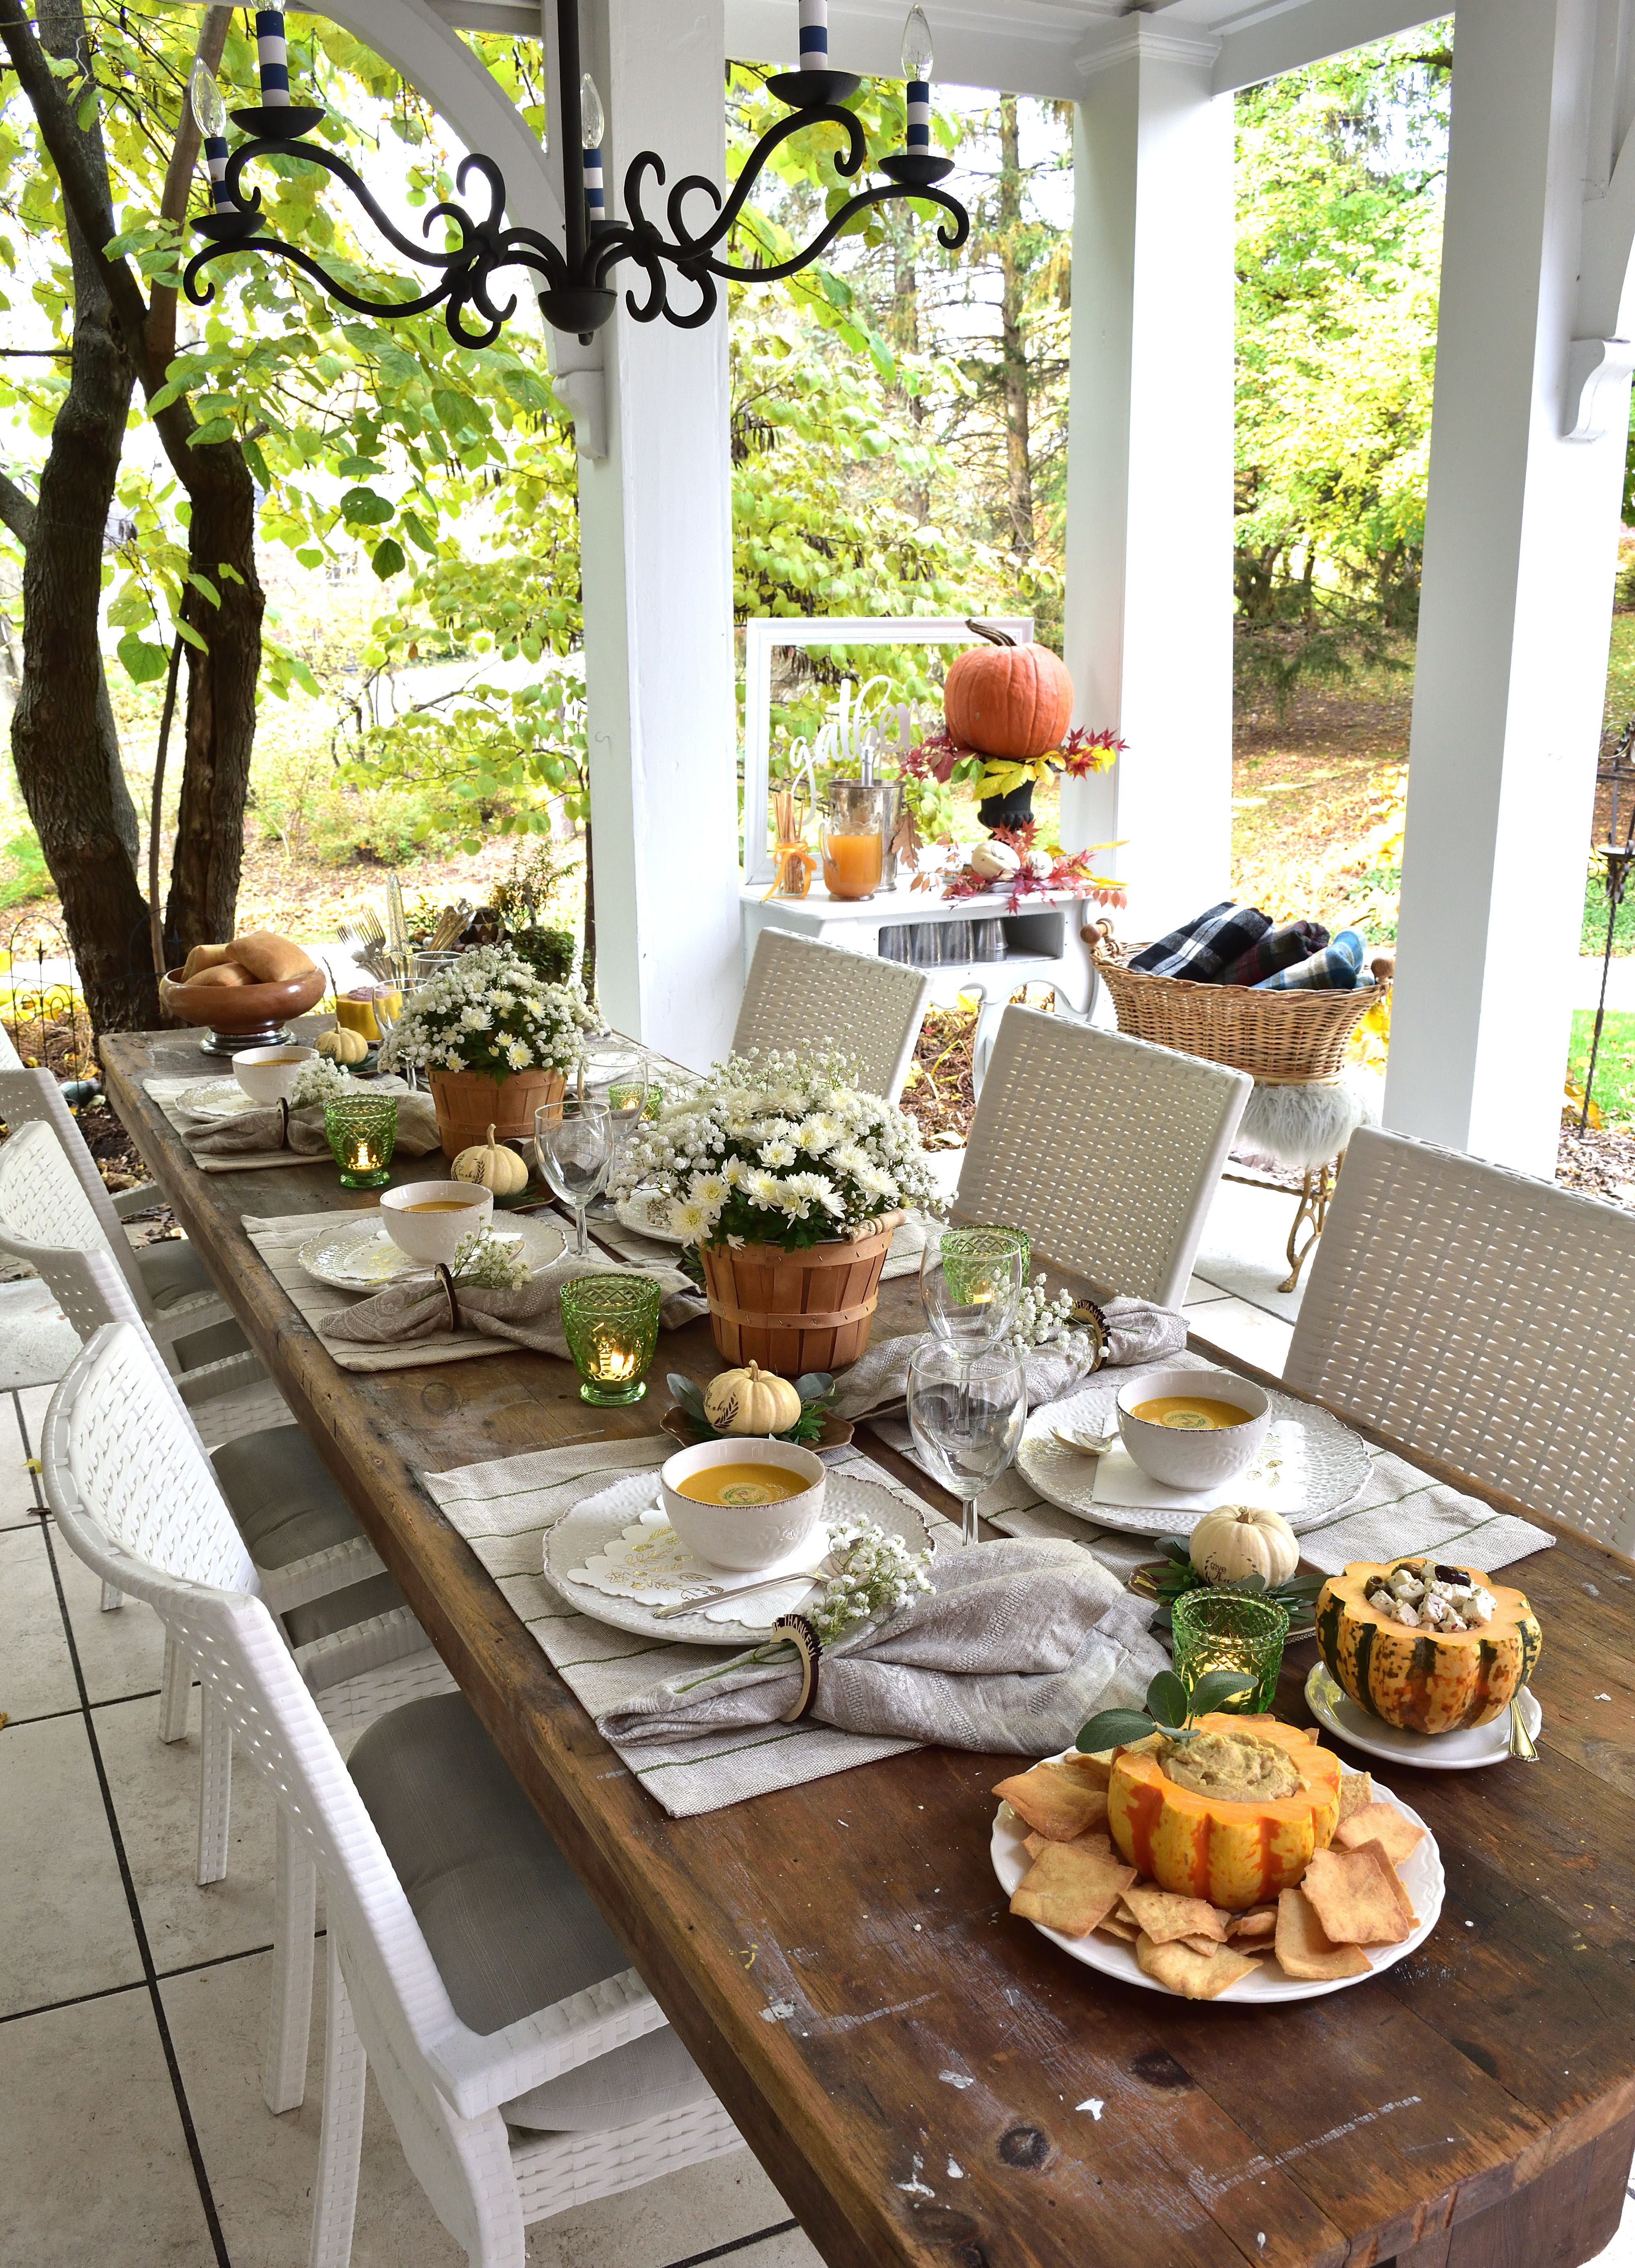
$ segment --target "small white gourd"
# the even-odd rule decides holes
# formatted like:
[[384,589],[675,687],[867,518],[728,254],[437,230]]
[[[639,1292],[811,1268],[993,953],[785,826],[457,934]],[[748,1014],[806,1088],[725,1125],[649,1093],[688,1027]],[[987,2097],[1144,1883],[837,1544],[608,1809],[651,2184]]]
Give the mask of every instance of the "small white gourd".
[[486,1187],[497,1196],[515,1195],[524,1189],[529,1179],[528,1165],[518,1152],[496,1142],[494,1123],[489,1125],[486,1143],[462,1150],[453,1160],[451,1171],[453,1178]]
[[968,862],[973,871],[990,881],[1013,878],[1019,873],[1021,864],[1020,854],[1012,846],[991,837],[976,846]]
[[792,1383],[773,1373],[762,1372],[753,1360],[745,1368],[725,1371],[712,1379],[705,1388],[703,1399],[706,1418],[719,1434],[770,1436],[785,1431],[798,1421],[802,1407],[799,1393]]
[[1253,1573],[1261,1575],[1270,1587],[1285,1581],[1293,1574],[1300,1560],[1300,1543],[1285,1519],[1271,1510],[1228,1506],[1217,1508],[1199,1520],[1191,1535],[1189,1550],[1193,1566],[1212,1582],[1232,1582]]

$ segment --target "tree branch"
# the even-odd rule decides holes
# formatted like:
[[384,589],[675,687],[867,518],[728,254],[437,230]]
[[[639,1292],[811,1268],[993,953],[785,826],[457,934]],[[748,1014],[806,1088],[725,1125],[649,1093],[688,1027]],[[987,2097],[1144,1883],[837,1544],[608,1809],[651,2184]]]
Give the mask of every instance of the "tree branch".
[[[188,94],[184,93],[177,129],[166,171],[159,207],[159,217],[181,226],[187,222],[188,203],[202,140]],[[173,285],[154,285],[146,328],[146,342],[150,362],[162,376],[175,356],[178,292]],[[195,50],[195,63],[202,63],[212,74],[218,70],[232,17],[230,6],[211,4],[203,14]]]
[[19,541],[26,545],[31,539],[36,518],[37,508],[33,499],[4,472],[0,472],[0,522]]
[[19,0],[0,0],[0,36],[31,106],[68,204],[100,270],[112,307],[134,361],[140,362],[148,309],[136,276],[123,258],[110,257],[105,248],[117,233],[107,198],[77,129],[74,116]]

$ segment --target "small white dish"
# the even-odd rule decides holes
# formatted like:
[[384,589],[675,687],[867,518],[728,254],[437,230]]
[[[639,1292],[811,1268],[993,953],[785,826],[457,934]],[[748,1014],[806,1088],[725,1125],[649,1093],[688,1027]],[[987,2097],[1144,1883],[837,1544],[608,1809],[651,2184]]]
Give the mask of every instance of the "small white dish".
[[443,1181],[413,1183],[384,1191],[380,1199],[382,1223],[393,1241],[409,1257],[425,1265],[451,1264],[465,1239],[492,1223],[493,1191],[468,1182]]
[[[1120,1388],[1115,1399],[1120,1435],[1131,1460],[1150,1477],[1167,1486],[1192,1491],[1211,1488],[1230,1481],[1250,1466],[1263,1443],[1270,1422],[1271,1404],[1263,1389],[1224,1370],[1179,1367],[1149,1371]],[[1179,1429],[1136,1417],[1134,1407],[1160,1398],[1182,1396],[1225,1402],[1245,1411],[1245,1423],[1203,1430]]]
[[[696,1557],[713,1567],[745,1573],[761,1572],[781,1562],[810,1537],[822,1513],[827,1471],[816,1455],[798,1445],[755,1435],[701,1443],[668,1458],[659,1471],[660,1498],[672,1527]],[[718,1466],[751,1463],[777,1466],[806,1483],[799,1494],[762,1505],[713,1505],[680,1493],[680,1484],[689,1476]]]
[[[1308,1675],[1305,1690],[1307,1703],[1325,1729],[1357,1749],[1386,1762],[1432,1771],[1471,1771],[1509,1761],[1509,1709],[1487,1725],[1429,1736],[1390,1726],[1362,1711],[1339,1687],[1321,1660]],[[1522,1719],[1528,1735],[1536,1742],[1543,1722],[1542,1706],[1528,1687],[1519,1696]]]
[[234,1056],[232,1066],[234,1079],[254,1104],[263,1106],[291,1100],[302,1069],[317,1058],[314,1047],[287,1044],[242,1050]]
[[176,1105],[188,1116],[210,1123],[224,1123],[259,1107],[233,1078],[220,1078],[202,1081],[187,1087],[176,1098]]
[[[339,1290],[357,1293],[375,1292],[401,1279],[429,1273],[429,1264],[411,1258],[386,1233],[379,1212],[372,1209],[367,1213],[339,1216],[333,1225],[319,1231],[300,1247],[298,1263],[312,1279]],[[497,1242],[519,1248],[532,1275],[558,1258],[566,1247],[566,1233],[561,1225],[547,1215],[541,1218],[511,1217],[504,1227],[493,1231]]]
[[[1363,1947],[1370,1966],[1364,1975],[1329,1980],[1298,1980],[1287,1977],[1269,1955],[1256,1961],[1255,1970],[1212,2001],[1186,2001],[1140,1969],[1132,1945],[1094,1934],[1074,1940],[1035,1923],[1028,1924],[1072,1959],[1118,1981],[1165,1994],[1187,2010],[1189,2018],[1211,2007],[1245,2008],[1322,1996],[1366,1983],[1416,1950],[1431,1933],[1440,1916],[1445,1895],[1445,1874],[1436,1841],[1428,1830],[1398,1871],[1419,1921],[1408,1938],[1396,1945]],[[1002,1801],[996,1815],[991,1839],[991,1856],[996,1875],[1008,1899],[1033,1864],[1027,1852],[1025,1823]],[[1425,1828],[1424,1819],[1387,1788],[1375,1787],[1375,1799],[1387,1802],[1414,1824]]]
[[611,1209],[621,1225],[634,1233],[663,1242],[680,1245],[682,1241],[669,1226],[673,1201],[667,1192],[645,1189],[618,1203]]

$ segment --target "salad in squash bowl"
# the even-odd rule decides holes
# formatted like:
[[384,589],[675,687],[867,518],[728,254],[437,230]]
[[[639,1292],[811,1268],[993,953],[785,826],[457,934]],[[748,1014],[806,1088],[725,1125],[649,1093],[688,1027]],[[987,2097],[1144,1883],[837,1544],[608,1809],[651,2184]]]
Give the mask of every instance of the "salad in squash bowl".
[[1352,1563],[1325,1582],[1315,1609],[1318,1647],[1330,1675],[1359,1708],[1387,1724],[1426,1736],[1485,1725],[1506,1712],[1537,1664],[1543,1644],[1541,1627],[1524,1593],[1493,1582],[1481,1572],[1417,1556],[1390,1563]]

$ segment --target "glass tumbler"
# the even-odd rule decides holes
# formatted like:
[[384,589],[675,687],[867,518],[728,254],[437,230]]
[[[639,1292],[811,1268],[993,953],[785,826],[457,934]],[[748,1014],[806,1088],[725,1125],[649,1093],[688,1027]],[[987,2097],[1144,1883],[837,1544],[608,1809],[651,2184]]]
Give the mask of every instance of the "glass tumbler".
[[652,1359],[659,1324],[662,1293],[654,1279],[633,1274],[600,1272],[570,1280],[560,1291],[560,1314],[571,1355],[581,1376],[580,1399],[599,1407],[634,1403],[647,1392],[644,1373]]
[[1255,1715],[1269,1712],[1275,1696],[1289,1624],[1288,1609],[1264,1597],[1200,1588],[1179,1595],[1172,1608],[1175,1670],[1189,1690],[1205,1672],[1224,1669],[1241,1671],[1253,1690],[1220,1705],[1226,1713]]

